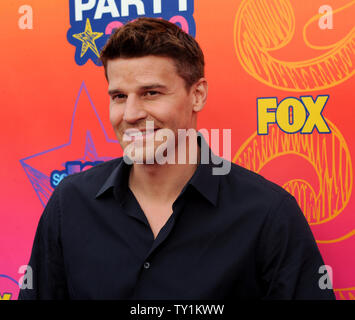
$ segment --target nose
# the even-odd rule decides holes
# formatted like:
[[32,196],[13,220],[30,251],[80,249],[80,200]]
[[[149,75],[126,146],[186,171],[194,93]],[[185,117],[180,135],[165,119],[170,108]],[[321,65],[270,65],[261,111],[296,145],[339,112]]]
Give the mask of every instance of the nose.
[[145,119],[147,116],[147,114],[145,110],[138,97],[134,95],[129,95],[126,100],[126,102],[123,116],[123,120],[129,123],[134,123],[141,119]]

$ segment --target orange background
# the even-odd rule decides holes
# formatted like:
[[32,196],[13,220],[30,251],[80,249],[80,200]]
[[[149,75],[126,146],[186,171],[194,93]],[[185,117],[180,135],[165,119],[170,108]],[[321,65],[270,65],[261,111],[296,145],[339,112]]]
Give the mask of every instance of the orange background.
[[[66,37],[69,27],[69,4],[63,0],[39,1],[29,0],[0,1],[1,63],[1,144],[0,189],[1,193],[0,224],[0,273],[19,280],[18,267],[28,262],[36,227],[43,208],[21,165],[20,160],[68,142],[74,108],[78,99],[72,143],[67,152],[59,152],[62,162],[78,158],[83,152],[87,130],[90,129],[97,153],[103,157],[121,156],[122,152],[118,144],[108,142],[107,138],[115,140],[109,121],[107,86],[102,67],[98,67],[90,60],[82,66],[76,64],[74,58],[75,47],[68,42]],[[355,146],[354,123],[354,77],[329,88],[311,92],[304,91],[294,92],[276,89],[257,80],[244,69],[236,54],[234,29],[237,12],[243,1],[237,0],[194,0],[194,17],[196,24],[196,38],[205,53],[207,78],[209,83],[209,96],[207,105],[199,117],[198,128],[232,128],[232,158],[257,129],[256,98],[261,97],[277,97],[279,101],[286,97],[308,95],[316,96],[322,94],[331,96],[322,114],[337,126],[346,142],[350,157],[354,159]],[[324,223],[310,225],[326,264],[333,268],[333,285],[338,299],[355,299],[355,215],[355,195],[351,195],[346,207],[333,219]],[[277,59],[288,61],[300,61],[314,58],[324,53],[307,47],[302,36],[302,28],[311,17],[316,15],[323,1],[317,0],[290,1],[296,18],[295,33],[288,45],[271,53]],[[354,31],[354,5],[333,17],[334,29],[321,30],[316,22],[308,28],[308,38],[318,45],[327,45],[340,40]],[[286,157],[265,168],[261,173],[274,182],[285,181],[293,170],[312,185],[318,184],[313,172],[302,171],[298,157]],[[33,30],[21,30],[18,26],[19,15],[18,10],[25,3],[33,8]],[[44,158],[33,163],[47,170],[56,169]],[[14,300],[18,293],[0,280],[0,293],[12,291]],[[351,1],[330,0],[326,3],[336,9]],[[107,137],[103,133],[102,127],[96,121],[100,118]],[[97,113],[93,114],[92,103]]]

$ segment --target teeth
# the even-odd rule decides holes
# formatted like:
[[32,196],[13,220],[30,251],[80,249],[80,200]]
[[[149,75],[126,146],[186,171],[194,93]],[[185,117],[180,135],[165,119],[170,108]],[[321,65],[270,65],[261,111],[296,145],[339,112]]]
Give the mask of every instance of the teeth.
[[138,136],[142,133],[138,132],[134,132],[134,133],[129,134],[129,136]]
[[[137,137],[144,136],[148,133],[146,131],[135,131],[131,132],[125,133],[127,136],[132,137]],[[159,129],[154,129],[154,131],[150,132],[147,134],[152,134],[154,132],[158,130]]]

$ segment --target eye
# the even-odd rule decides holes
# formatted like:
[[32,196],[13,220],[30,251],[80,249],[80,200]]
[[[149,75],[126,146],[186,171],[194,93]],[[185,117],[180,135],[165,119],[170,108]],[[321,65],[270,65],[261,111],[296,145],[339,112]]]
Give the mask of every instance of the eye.
[[117,94],[112,96],[112,100],[121,100],[126,98],[126,95],[121,93],[119,94]]
[[146,96],[150,97],[155,96],[159,94],[160,94],[160,92],[152,90],[150,91],[148,91],[144,93],[144,96]]

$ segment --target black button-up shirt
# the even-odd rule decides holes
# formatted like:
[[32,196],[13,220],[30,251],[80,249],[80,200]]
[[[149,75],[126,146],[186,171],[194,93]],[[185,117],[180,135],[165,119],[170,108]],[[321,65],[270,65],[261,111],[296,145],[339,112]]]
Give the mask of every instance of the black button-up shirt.
[[128,187],[128,179],[131,166],[120,158],[97,165],[89,170],[66,177],[54,191],[39,221],[29,263],[33,272],[33,289],[21,289],[18,299],[242,299],[334,299],[333,290],[319,288],[319,280],[322,276],[319,269],[324,263],[307,222],[293,197],[283,189],[260,176],[232,163],[230,172],[226,175],[212,175],[214,163],[200,164],[173,204],[172,214],[155,239],[146,217],[134,195]]

